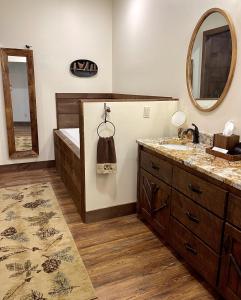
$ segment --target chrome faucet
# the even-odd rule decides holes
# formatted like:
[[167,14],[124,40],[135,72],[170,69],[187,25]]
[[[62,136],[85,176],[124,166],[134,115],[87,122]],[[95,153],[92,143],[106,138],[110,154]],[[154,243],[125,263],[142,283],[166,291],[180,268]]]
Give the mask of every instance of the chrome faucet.
[[199,142],[199,131],[198,127],[194,124],[191,125],[194,126],[194,130],[193,128],[188,128],[187,130],[183,131],[182,136],[188,134],[188,132],[192,132],[193,138],[193,142],[194,144],[198,144]]

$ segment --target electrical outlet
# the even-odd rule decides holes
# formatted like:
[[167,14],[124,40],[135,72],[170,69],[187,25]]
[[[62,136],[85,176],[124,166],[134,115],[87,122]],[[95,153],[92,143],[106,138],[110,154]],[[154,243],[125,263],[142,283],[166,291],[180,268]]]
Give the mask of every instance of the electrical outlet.
[[151,111],[151,107],[149,107],[145,106],[144,108],[143,117],[146,118],[150,118]]

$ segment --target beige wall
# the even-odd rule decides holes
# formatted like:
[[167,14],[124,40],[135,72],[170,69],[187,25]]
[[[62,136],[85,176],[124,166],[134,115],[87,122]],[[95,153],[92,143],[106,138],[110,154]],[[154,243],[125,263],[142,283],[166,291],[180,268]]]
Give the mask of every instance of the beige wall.
[[[19,48],[23,48],[25,44],[29,44],[33,46],[34,53],[36,84],[38,124],[40,151],[40,157],[36,160],[48,160],[54,158],[52,129],[56,127],[55,100],[55,92],[111,92],[112,88],[112,5],[111,0],[43,0],[39,1],[27,0],[0,0],[0,47]],[[96,77],[90,78],[79,78],[72,76],[69,72],[69,66],[72,61],[79,58],[88,58],[95,61],[99,67],[99,73]],[[2,85],[0,76],[0,165],[11,163],[31,161],[33,160],[10,161],[8,158],[6,131]]]
[[[230,119],[234,120],[237,126],[236,132],[241,134],[241,53],[239,52],[241,35],[241,0],[168,0],[164,1],[156,0],[113,0],[113,90],[120,92],[167,95],[175,96],[180,98],[180,106],[188,115],[188,119],[189,123],[194,122],[199,126],[202,131],[212,133],[221,131],[226,121]],[[223,104],[213,112],[207,113],[199,112],[192,104],[189,98],[186,86],[185,72],[187,51],[191,35],[198,20],[204,12],[213,7],[218,7],[223,9],[230,13],[236,28],[238,43],[238,57],[236,70],[233,82],[230,90]]]
[[[148,101],[134,102],[111,102],[107,105],[111,107],[111,121],[115,124],[116,130],[115,141],[117,160],[117,173],[114,175],[96,175],[96,152],[98,137],[96,131],[97,126],[102,120],[101,116],[103,115],[104,103],[84,103],[85,137],[85,155],[86,209],[88,211],[134,202],[136,201],[137,168],[137,148],[136,139],[141,138],[147,138],[165,136],[172,136],[176,134],[176,128],[170,125],[170,120],[172,115],[177,109],[178,102],[174,101],[162,102],[152,102]],[[143,118],[144,106],[151,107],[151,113],[150,118]]]

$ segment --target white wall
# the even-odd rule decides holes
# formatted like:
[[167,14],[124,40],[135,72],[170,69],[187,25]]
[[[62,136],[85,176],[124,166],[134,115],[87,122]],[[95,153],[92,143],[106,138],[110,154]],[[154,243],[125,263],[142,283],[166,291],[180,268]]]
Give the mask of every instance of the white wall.
[[[167,95],[174,96],[180,98],[180,107],[189,115],[189,123],[194,122],[200,127],[201,131],[212,133],[221,131],[225,122],[229,119],[234,120],[237,125],[236,133],[241,134],[241,120],[240,116],[241,108],[241,95],[240,91],[241,71],[241,58],[239,50],[241,35],[241,0],[167,0],[163,1],[157,0],[113,0],[113,90],[120,92]],[[186,86],[186,59],[188,47],[193,30],[199,19],[204,12],[213,7],[219,7],[229,12],[233,20],[236,30],[238,41],[238,57],[236,70],[233,82],[230,90],[224,102],[214,112],[206,113],[198,111],[192,104],[189,98]]]
[[[49,160],[54,158],[53,139],[53,128],[56,128],[55,95],[56,92],[111,92],[112,88],[112,5],[111,0],[43,0],[39,1],[27,0],[0,0],[0,47],[19,48],[23,48],[27,44],[33,46],[34,54],[36,85],[37,107],[39,140],[40,148],[40,157],[36,160]],[[99,67],[99,73],[96,77],[90,78],[79,78],[75,77],[69,73],[69,66],[72,61],[80,58],[87,58],[96,62]],[[0,84],[0,165],[4,164],[20,162],[32,161],[35,159],[14,161],[8,159],[7,142],[2,84]]]
[[[85,137],[85,169],[86,191],[86,210],[89,211],[134,202],[136,201],[137,165],[137,148],[136,139],[141,138],[145,138],[165,136],[174,136],[177,130],[171,125],[170,120],[172,115],[177,109],[178,102],[173,101],[165,102],[141,102],[128,102],[124,103],[118,102],[111,102],[107,105],[111,107],[111,121],[115,124],[116,128],[115,142],[117,159],[117,175],[96,175],[96,153],[98,137],[96,131],[97,126],[102,120],[101,116],[103,115],[104,103],[84,103],[84,109]],[[143,119],[143,112],[145,106],[151,107],[151,115],[150,119]]]

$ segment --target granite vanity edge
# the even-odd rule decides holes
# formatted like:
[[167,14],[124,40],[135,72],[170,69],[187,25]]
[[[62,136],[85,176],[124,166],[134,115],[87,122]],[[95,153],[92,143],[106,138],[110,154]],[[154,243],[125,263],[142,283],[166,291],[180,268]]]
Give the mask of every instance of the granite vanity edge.
[[[192,164],[182,159],[178,158],[174,155],[170,154],[165,151],[163,151],[152,146],[143,141],[137,139],[136,142],[146,148],[158,154],[160,154],[166,157],[182,164],[193,169],[209,176],[221,182],[231,186],[239,190],[241,190],[241,184],[237,184],[231,179],[232,180],[223,177],[213,172]],[[204,155],[211,155],[206,153],[205,153]]]

